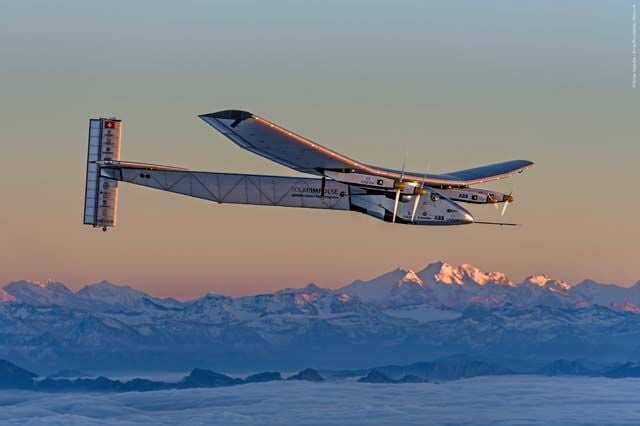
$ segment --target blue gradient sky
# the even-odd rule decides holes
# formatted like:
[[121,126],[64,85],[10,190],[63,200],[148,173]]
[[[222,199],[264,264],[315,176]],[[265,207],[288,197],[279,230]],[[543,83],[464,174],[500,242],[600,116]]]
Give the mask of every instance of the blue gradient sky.
[[[586,277],[629,285],[640,279],[638,213],[640,209],[638,89],[631,89],[631,1],[451,2],[301,1],[66,2],[0,1],[1,129],[0,283],[21,278],[60,280],[74,287],[104,278],[161,294],[186,297],[212,291],[235,295],[315,282],[329,287],[372,276],[398,266],[417,269],[436,259],[472,263],[484,269],[506,271],[515,281],[538,271],[573,282]],[[172,164],[200,170],[294,174],[234,146],[198,119],[196,115],[232,107],[247,109],[361,161],[398,168],[407,150],[409,169],[442,172],[511,159],[530,159],[538,166],[513,180],[517,198],[506,219],[527,224],[516,230],[478,225],[443,229],[394,226],[357,214],[214,204],[126,185],[120,191],[119,227],[105,234],[81,225],[88,118],[116,115],[124,120],[122,159]],[[471,208],[477,219],[494,220],[500,218],[492,207]],[[505,182],[493,187],[509,192],[512,184]]]

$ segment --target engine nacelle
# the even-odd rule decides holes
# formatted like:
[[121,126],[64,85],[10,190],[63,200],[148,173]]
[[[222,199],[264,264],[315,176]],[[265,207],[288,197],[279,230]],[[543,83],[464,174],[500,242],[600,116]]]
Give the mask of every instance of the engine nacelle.
[[399,182],[393,179],[378,176],[359,173],[348,173],[332,171],[325,171],[324,173],[326,177],[346,184],[350,184],[374,189],[378,189],[382,191],[395,191],[399,189],[403,194],[414,194],[417,184],[414,182]]

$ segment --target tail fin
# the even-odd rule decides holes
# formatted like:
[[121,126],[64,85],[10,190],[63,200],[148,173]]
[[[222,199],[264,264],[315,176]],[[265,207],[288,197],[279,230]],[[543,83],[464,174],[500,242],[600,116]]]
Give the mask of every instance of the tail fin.
[[83,223],[95,227],[101,227],[105,232],[107,227],[116,226],[117,200],[117,181],[101,176],[99,161],[117,161],[120,157],[121,133],[122,121],[114,118],[91,119],[89,123],[89,130],[87,164]]

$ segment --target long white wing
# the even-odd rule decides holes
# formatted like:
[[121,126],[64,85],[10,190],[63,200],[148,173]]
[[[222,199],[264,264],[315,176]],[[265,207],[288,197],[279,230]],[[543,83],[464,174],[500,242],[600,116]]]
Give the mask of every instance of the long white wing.
[[[199,116],[206,122],[235,143],[245,149],[285,166],[304,173],[323,175],[325,170],[350,171],[395,179],[400,179],[402,172],[369,165],[359,162],[288,130],[276,124],[249,112],[237,110],[227,110]],[[516,160],[443,174],[429,174],[425,177],[423,173],[405,173],[404,180],[422,182],[431,186],[468,186],[508,177],[521,172],[532,166],[532,162],[524,160]]]

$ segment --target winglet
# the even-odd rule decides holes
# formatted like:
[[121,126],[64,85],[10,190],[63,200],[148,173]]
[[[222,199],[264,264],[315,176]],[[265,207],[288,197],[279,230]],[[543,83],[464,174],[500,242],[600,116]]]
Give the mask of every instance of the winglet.
[[231,120],[244,120],[252,117],[254,115],[250,112],[239,110],[225,110],[221,111],[199,115],[199,117],[206,120],[206,118],[224,119]]
[[234,129],[243,121],[253,117],[253,114],[249,112],[240,110],[225,110],[212,113],[199,115],[205,122],[223,134],[230,134],[230,129]]

